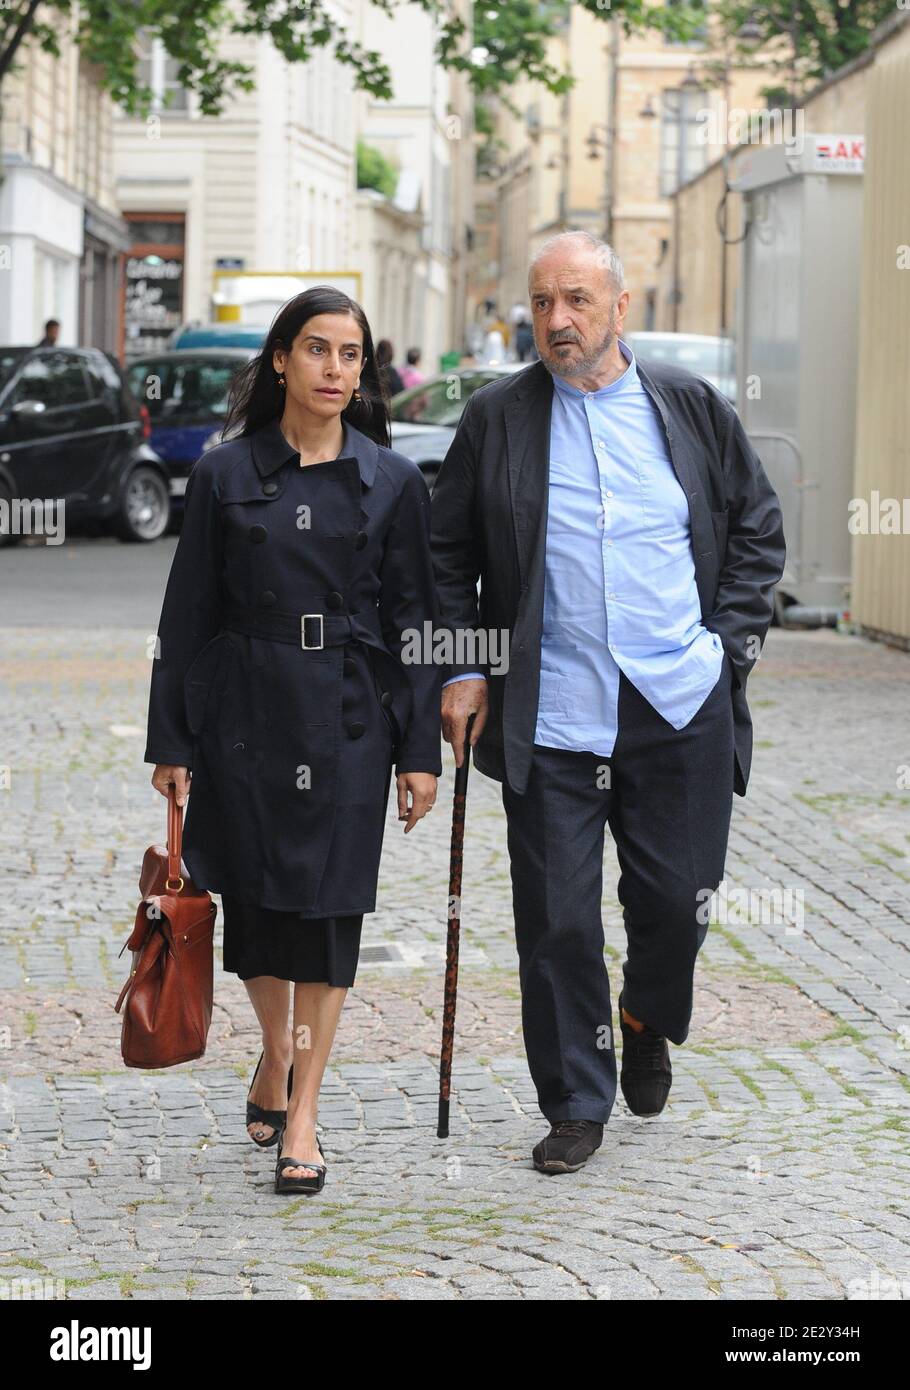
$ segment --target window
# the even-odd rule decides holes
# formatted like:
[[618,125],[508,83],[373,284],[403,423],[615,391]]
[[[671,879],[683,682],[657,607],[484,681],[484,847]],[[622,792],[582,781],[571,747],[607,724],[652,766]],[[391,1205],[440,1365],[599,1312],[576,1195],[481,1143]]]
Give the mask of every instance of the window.
[[140,81],[152,89],[153,95],[151,110],[159,114],[185,115],[188,109],[187,90],[177,80],[179,62],[168,54],[161,39],[145,31],[140,31],[138,69]]
[[29,400],[42,401],[48,410],[55,408],[85,403],[88,398],[86,379],[79,358],[70,354],[45,352],[37,356],[26,363],[12,393],[11,405]]
[[22,358],[26,354],[26,349],[5,348],[0,350],[0,392],[6,386],[19,365]]
[[133,394],[148,407],[152,419],[156,425],[187,425],[224,419],[227,412],[229,391],[234,375],[244,364],[242,360],[229,359],[225,360],[197,359],[186,353],[186,360],[175,362],[168,358],[140,359],[130,365],[127,375]]
[[461,375],[458,396],[454,394],[452,379],[447,376],[412,388],[397,398],[391,409],[391,419],[414,423],[456,426],[469,397],[477,388],[498,377],[495,373]]
[[659,192],[661,196],[669,196],[706,166],[707,144],[698,141],[698,116],[705,108],[707,99],[706,92],[696,87],[664,90],[662,94]]
[[83,358],[83,364],[88,374],[89,384],[92,394],[96,397],[105,397],[109,400],[120,396],[121,385],[119,374],[110,362],[102,353]]
[[149,244],[183,246],[185,238],[185,224],[183,216],[168,219],[140,216],[126,213],[129,224],[132,244],[137,245]]

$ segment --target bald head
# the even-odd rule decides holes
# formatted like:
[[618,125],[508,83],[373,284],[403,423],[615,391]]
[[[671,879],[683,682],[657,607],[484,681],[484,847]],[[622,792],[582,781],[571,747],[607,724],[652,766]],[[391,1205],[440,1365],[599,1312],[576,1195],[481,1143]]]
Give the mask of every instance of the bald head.
[[528,286],[530,295],[535,269],[543,262],[561,264],[567,261],[584,264],[602,271],[617,295],[625,288],[624,270],[618,254],[610,244],[586,231],[576,230],[557,234],[545,241],[537,250],[529,263]]

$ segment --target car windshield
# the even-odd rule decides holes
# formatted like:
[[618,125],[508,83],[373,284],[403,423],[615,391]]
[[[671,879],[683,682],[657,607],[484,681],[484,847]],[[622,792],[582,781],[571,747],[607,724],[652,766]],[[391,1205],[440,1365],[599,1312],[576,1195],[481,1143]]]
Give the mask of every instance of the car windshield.
[[213,360],[195,359],[188,354],[185,361],[175,357],[140,359],[130,364],[127,371],[130,387],[139,401],[147,405],[154,425],[203,423],[215,419],[223,419],[227,413],[229,389],[234,373],[245,364],[237,359]]
[[697,373],[710,373],[718,375],[730,375],[734,372],[733,340],[707,337],[702,339],[672,335],[649,337],[638,339],[630,334],[629,343],[635,353],[645,360],[669,362]]
[[464,408],[471,394],[481,386],[496,378],[496,373],[482,373],[460,374],[454,372],[430,380],[397,395],[391,405],[391,417],[393,421],[436,426],[457,426]]
[[0,348],[0,392],[4,388],[14,373],[29,349],[25,348]]

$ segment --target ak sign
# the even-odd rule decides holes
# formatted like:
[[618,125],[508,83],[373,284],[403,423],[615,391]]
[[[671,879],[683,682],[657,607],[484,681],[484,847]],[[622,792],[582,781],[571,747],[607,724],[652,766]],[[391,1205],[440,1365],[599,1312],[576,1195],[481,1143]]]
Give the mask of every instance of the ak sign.
[[823,173],[841,173],[862,174],[864,166],[865,147],[863,135],[813,134],[809,136],[810,147],[806,172]]

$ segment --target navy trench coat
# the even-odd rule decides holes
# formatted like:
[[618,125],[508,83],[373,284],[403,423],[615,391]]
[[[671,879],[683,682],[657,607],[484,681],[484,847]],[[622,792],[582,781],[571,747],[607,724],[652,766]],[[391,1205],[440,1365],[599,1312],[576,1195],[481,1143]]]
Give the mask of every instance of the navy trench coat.
[[184,765],[193,770],[184,826],[183,858],[196,886],[272,909],[298,911],[306,918],[373,912],[392,767],[441,775],[439,702],[441,667],[410,660],[415,648],[407,633],[439,618],[429,545],[429,493],[417,465],[347,424],[338,458],[303,467],[275,420],[252,434],[223,443],[199,458],[188,480],[183,525],[166,587],[151,681],[145,762]]

